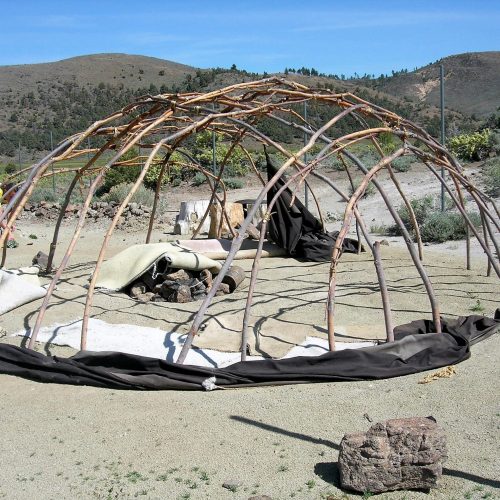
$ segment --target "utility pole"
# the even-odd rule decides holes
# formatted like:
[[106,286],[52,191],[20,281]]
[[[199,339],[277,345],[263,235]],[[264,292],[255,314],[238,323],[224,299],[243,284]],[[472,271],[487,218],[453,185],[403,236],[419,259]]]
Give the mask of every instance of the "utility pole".
[[[444,103],[444,67],[441,63],[440,68],[440,101],[441,123],[441,144],[445,147],[445,126]],[[441,211],[444,212],[445,210],[445,188],[443,184],[441,184]],[[445,171],[444,167],[441,167],[441,176],[444,180],[445,176]]]
[[[212,128],[212,158],[213,170],[213,174],[216,175],[217,166],[216,161],[216,135],[215,128],[216,127]],[[214,113],[215,111],[215,102],[213,105]]]
[[[304,194],[305,206],[307,210],[308,208],[309,196],[307,184],[304,181]],[[304,119],[306,123],[305,125],[307,128],[307,101],[305,101],[304,104]],[[306,132],[304,132],[304,147],[308,142],[307,138],[308,136]],[[308,156],[306,151],[304,154],[304,162],[307,166],[308,159]]]
[[[90,161],[91,156],[90,149],[90,137],[87,137],[87,149],[89,150],[87,156],[87,161]],[[91,177],[90,175],[89,182],[89,187],[90,187],[93,181],[92,175]],[[139,155],[140,153],[140,147],[139,149]]]
[[[55,199],[56,187],[54,171],[54,165],[53,161],[51,166],[52,174],[52,184],[54,196],[54,200]],[[53,150],[53,134],[51,129],[50,131],[50,146],[52,152]]]

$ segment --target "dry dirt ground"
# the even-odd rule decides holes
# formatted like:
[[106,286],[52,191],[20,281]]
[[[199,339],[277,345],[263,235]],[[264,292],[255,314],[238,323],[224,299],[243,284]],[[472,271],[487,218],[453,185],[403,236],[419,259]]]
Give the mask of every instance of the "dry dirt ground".
[[[367,429],[369,422],[400,417],[433,415],[448,433],[449,459],[439,488],[430,492],[393,492],[379,498],[500,498],[500,427],[498,343],[497,335],[473,347],[472,358],[458,366],[456,376],[424,385],[418,384],[423,374],[374,382],[316,384],[219,391],[209,393],[116,391],[92,388],[40,384],[13,377],[0,376],[0,463],[0,497],[17,499],[48,498],[243,498],[265,493],[275,499],[356,498],[340,490],[336,465],[339,443],[344,433]],[[325,335],[324,305],[329,264],[302,263],[292,259],[263,259],[253,311],[257,316],[278,318],[284,323],[302,323],[309,334]],[[500,289],[497,277],[486,277],[484,259],[475,243],[472,271],[464,269],[463,242],[426,247],[425,263],[445,316],[467,315],[478,303],[490,317],[498,305]],[[380,298],[371,255],[343,255],[339,270],[339,289],[336,313],[342,341],[364,336],[383,338],[383,326]],[[186,332],[199,304],[138,303],[122,295],[97,293],[91,316],[112,323],[125,323],[159,327],[167,331]],[[102,237],[102,226],[96,225],[87,228],[43,323],[49,325],[81,318],[87,283]],[[388,238],[389,246],[382,251],[396,324],[430,316],[428,298],[399,238]],[[18,227],[19,248],[10,251],[8,264],[13,267],[28,265],[37,250],[47,251],[51,233],[49,225],[24,221]],[[9,334],[33,325],[40,300],[7,313],[0,321]],[[246,284],[231,295],[216,299],[208,315],[238,312],[244,307]],[[145,235],[136,231],[117,231],[108,250],[109,257],[129,244],[142,242]],[[370,224],[388,224],[379,199],[366,199],[362,208]],[[433,189],[428,178],[402,175],[409,188],[425,194]],[[317,192],[329,212],[339,211],[342,205],[322,187]],[[72,354],[72,349],[39,344],[37,349],[53,354]],[[71,226],[65,224],[58,257],[71,237]],[[156,227],[153,241],[171,238],[164,227]],[[234,199],[253,196],[255,189],[231,193]],[[242,483],[231,491],[221,487],[226,480]],[[20,337],[4,337],[0,341],[21,344]],[[249,276],[251,261],[240,261]]]

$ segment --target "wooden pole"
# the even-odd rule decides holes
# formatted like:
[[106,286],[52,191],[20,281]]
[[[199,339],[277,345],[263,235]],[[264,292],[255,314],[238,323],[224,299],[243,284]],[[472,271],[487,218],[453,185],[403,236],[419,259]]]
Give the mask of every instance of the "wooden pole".
[[375,241],[373,249],[374,249],[373,253],[376,272],[378,278],[383,307],[387,342],[394,342],[394,337],[393,326],[391,310],[385,275],[383,268],[380,249],[380,241]]

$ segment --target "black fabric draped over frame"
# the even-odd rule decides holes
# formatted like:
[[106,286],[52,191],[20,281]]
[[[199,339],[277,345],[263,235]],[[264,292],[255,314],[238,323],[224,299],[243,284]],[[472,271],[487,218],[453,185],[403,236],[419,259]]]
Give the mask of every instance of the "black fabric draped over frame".
[[[319,220],[296,198],[292,201],[293,195],[288,186],[279,196],[272,210],[271,219],[269,223],[269,236],[277,245],[286,250],[288,255],[305,261],[322,262],[330,262],[332,250],[339,233],[338,231],[332,232],[325,232]],[[268,205],[287,181],[283,175],[267,193],[267,201]],[[342,247],[343,252],[357,253],[359,243],[356,239],[345,238]],[[278,169],[266,152],[268,181],[275,175]]]

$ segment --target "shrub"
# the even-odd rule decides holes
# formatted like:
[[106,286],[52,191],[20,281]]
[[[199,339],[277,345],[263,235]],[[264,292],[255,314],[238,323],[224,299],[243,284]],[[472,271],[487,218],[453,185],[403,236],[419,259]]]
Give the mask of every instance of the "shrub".
[[[123,183],[112,187],[108,193],[101,197],[102,201],[121,203],[129,192],[133,184],[131,183]],[[152,191],[141,185],[133,196],[131,201],[145,206],[152,207],[153,205],[155,193]],[[167,206],[161,197],[159,210],[161,211]]]
[[392,133],[386,132],[384,132],[378,136],[378,141],[380,146],[385,154],[391,154],[396,148],[396,144],[395,139]]
[[[367,186],[363,195],[363,198],[371,196],[375,193],[375,189],[374,185],[370,182]],[[350,191],[349,192],[350,196],[352,196],[359,186],[361,182],[361,179],[357,179],[352,183],[355,185],[350,187]]]
[[[169,184],[175,185],[179,185],[182,180],[186,180],[194,175],[194,171],[182,167],[180,163],[182,159],[181,155],[175,152],[174,152],[169,161],[169,167],[165,170],[162,182],[162,186],[165,186]],[[145,186],[150,189],[155,190],[158,179],[161,171],[162,165],[158,163],[151,166],[145,176],[144,181]]]
[[[420,228],[422,241],[425,242],[434,242],[441,243],[450,240],[457,240],[464,239],[466,235],[466,223],[461,214],[450,212],[433,212]],[[476,226],[480,226],[480,216],[476,213],[470,213],[467,215],[471,218],[471,222]]]
[[36,204],[45,201],[51,203],[57,202],[57,197],[53,190],[53,189],[45,187],[36,187],[33,191],[30,197],[30,203]]
[[[428,195],[424,197],[411,200],[410,203],[413,209],[417,223],[420,227],[436,209],[435,197]],[[406,205],[402,204],[398,209],[398,213],[407,229],[411,231],[413,227]],[[399,228],[396,225],[394,229],[395,234],[400,234]]]
[[206,177],[203,173],[199,172],[197,172],[193,178],[192,183],[195,186],[199,186],[208,181]]
[[[439,200],[429,195],[422,198],[411,200],[410,202],[414,211],[416,220],[420,230],[422,241],[439,243],[449,240],[457,240],[465,238],[466,232],[466,223],[461,214],[457,212],[450,211],[452,204],[450,199],[445,200],[446,212],[439,211]],[[410,219],[408,211],[405,205],[401,205],[397,211],[409,233],[414,235],[413,226]],[[479,214],[473,212],[468,215],[475,227],[479,227],[481,223]],[[399,227],[395,225],[388,229],[389,234],[397,235],[401,235],[401,231]]]
[[244,187],[244,182],[240,179],[230,178],[226,178],[228,179],[223,179],[225,185],[227,189],[240,189]]
[[5,167],[5,173],[10,175],[11,174],[15,173],[18,169],[18,167],[13,163],[8,163]]
[[492,146],[491,141],[491,133],[489,129],[484,129],[483,131],[467,134],[458,135],[451,138],[448,142],[448,146],[451,152],[461,160],[471,161],[475,161],[483,159],[486,157]]
[[[122,184],[133,183],[138,177],[141,170],[141,165],[135,166],[113,166],[106,172],[103,185],[99,188],[98,193],[100,195],[104,193],[108,193],[112,187]],[[138,156],[138,152],[134,147],[118,159],[121,161],[131,160]]]
[[500,158],[493,158],[485,162],[482,173],[485,186],[485,190],[488,195],[494,197],[500,197]]
[[[194,157],[203,167],[211,169],[213,164],[212,137],[212,133],[207,130],[197,135],[195,142],[195,146]],[[247,159],[242,151],[236,147],[232,151],[224,166],[224,174],[228,177],[235,177],[247,175],[249,168]],[[223,136],[220,134],[216,134],[216,162],[217,166],[221,165],[229,151],[230,146],[223,142]]]
[[412,164],[415,160],[412,156],[402,156],[394,160],[391,164],[393,168],[396,172],[405,172],[409,170]]

